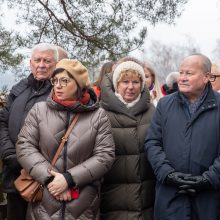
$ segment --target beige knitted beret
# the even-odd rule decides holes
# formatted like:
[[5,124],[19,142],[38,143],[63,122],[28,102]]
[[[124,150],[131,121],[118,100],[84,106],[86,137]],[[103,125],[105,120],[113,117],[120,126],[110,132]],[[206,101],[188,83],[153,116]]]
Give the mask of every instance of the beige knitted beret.
[[88,71],[86,67],[80,62],[76,59],[61,59],[56,65],[56,69],[61,68],[62,68],[69,72],[78,83],[79,85],[82,89],[88,87],[90,84]]

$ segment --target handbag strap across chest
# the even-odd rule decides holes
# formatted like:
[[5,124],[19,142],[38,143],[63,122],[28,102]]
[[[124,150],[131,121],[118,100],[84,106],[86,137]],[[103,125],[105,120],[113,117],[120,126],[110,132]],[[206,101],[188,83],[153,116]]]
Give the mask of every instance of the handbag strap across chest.
[[78,112],[75,117],[73,119],[64,136],[62,137],[61,142],[55,154],[51,163],[52,166],[54,166],[64,146],[67,141],[70,134],[73,128],[78,120],[80,114]]

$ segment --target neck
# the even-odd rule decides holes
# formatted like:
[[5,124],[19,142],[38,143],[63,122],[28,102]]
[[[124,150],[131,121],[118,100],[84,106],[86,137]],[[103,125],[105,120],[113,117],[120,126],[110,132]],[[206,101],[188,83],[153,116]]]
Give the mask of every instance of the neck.
[[204,93],[205,87],[204,88],[204,89],[196,94],[184,94],[190,103],[193,103],[201,97]]
[[149,86],[148,90],[149,89],[150,92],[154,87],[154,83],[153,83]]

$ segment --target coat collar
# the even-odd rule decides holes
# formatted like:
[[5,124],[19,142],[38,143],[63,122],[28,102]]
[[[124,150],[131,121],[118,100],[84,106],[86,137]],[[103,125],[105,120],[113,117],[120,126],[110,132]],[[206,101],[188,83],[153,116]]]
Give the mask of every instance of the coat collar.
[[23,79],[18,83],[12,87],[11,92],[13,95],[18,96],[20,94],[29,87],[34,89],[36,91],[42,92],[42,93],[47,90],[51,89],[51,84],[49,80],[41,81],[41,82],[34,79],[33,74],[30,74],[28,77]]
[[128,109],[125,104],[120,101],[116,96],[114,92],[112,80],[112,76],[108,74],[109,75],[105,75],[102,81],[101,86],[101,104],[102,106],[105,110],[114,112],[124,114],[130,117],[134,117],[139,114],[143,112],[147,111],[150,105],[150,96],[149,91],[145,89],[142,91],[140,100],[132,107]]
[[[207,88],[207,94],[205,98],[202,103],[201,107],[203,107],[204,109],[205,106],[210,107],[210,103],[211,105],[215,104],[214,106],[216,106],[216,100],[215,97],[214,92],[213,90],[210,82],[208,82],[207,85],[206,90]],[[181,97],[179,90],[177,93],[176,91],[176,97],[177,101],[181,102],[182,104],[183,102],[183,101]]]
[[[195,113],[191,118],[188,124],[188,127],[190,127],[193,122],[197,119],[199,115],[205,111],[215,108],[216,108],[217,104],[217,101],[215,97],[215,92],[213,90],[210,82],[208,82],[206,89],[207,89],[207,93],[206,96],[200,106]],[[178,102],[180,102],[183,106],[184,109],[185,101],[184,103],[180,96],[180,92],[177,92],[176,94],[176,98]]]
[[90,100],[88,104],[86,105],[84,105],[79,102],[75,103],[77,104],[71,107],[66,107],[54,101],[52,98],[53,91],[51,91],[51,92],[47,99],[47,105],[51,108],[58,111],[68,111],[76,113],[81,112],[87,112],[92,111],[98,108],[99,106],[99,102],[97,97],[95,93],[92,89],[88,89],[88,91],[90,95]]

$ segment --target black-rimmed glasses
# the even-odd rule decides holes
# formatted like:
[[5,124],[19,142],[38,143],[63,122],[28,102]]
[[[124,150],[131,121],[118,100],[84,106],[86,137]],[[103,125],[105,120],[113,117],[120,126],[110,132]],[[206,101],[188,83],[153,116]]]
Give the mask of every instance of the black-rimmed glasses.
[[220,75],[216,75],[211,73],[210,75],[209,73],[209,78],[210,82],[214,82],[218,76],[219,78],[220,76]]

